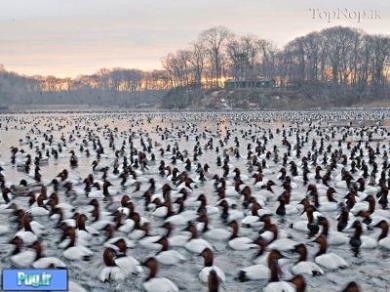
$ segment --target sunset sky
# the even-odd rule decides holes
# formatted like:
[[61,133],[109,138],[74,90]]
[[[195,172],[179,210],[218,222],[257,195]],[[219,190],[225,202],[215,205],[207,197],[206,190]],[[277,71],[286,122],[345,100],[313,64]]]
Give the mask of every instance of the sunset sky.
[[[390,0],[363,1],[359,0],[338,1],[334,0],[322,1],[292,0],[71,0],[3,0],[0,11],[0,63],[10,70],[29,75],[37,74],[75,77],[80,74],[90,74],[103,67],[109,68],[118,67],[149,69],[161,69],[161,58],[169,52],[179,48],[185,48],[202,30],[218,25],[223,25],[238,33],[255,35],[259,37],[273,40],[280,47],[295,37],[312,31],[336,25],[346,25],[362,29],[369,33],[390,34]],[[371,20],[364,19],[358,24],[356,20],[346,19],[329,23],[324,20],[312,18],[310,8],[317,8],[327,10],[342,9],[346,8],[355,11],[377,10],[381,19]]]

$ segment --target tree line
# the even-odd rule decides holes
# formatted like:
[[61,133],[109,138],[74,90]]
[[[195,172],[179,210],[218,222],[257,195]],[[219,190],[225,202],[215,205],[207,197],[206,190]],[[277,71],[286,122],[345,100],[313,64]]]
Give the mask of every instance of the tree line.
[[163,68],[167,71],[171,83],[175,86],[202,86],[215,83],[219,86],[226,79],[240,80],[257,79],[273,79],[279,84],[290,82],[320,82],[348,87],[358,92],[371,91],[380,91],[389,87],[390,71],[390,37],[381,35],[370,35],[361,30],[347,27],[336,26],[295,38],[280,49],[270,40],[262,39],[252,35],[240,35],[236,34],[225,27],[216,27],[203,31],[195,41],[191,43],[187,49],[183,49],[170,53],[162,59]]
[[256,80],[261,79],[272,80],[281,87],[289,83],[304,84],[325,88],[333,90],[336,96],[341,92],[347,92],[351,96],[375,98],[389,96],[390,74],[390,37],[383,35],[370,35],[361,30],[339,26],[326,29],[293,39],[282,48],[278,48],[273,42],[253,35],[239,35],[225,27],[219,26],[202,31],[198,37],[185,48],[170,53],[161,59],[163,69],[151,71],[124,68],[102,69],[91,75],[82,75],[75,78],[58,78],[54,76],[25,76],[10,72],[0,65],[0,104],[17,103],[33,103],[39,100],[64,102],[64,98],[85,102],[98,103],[102,100],[109,101],[116,97],[123,101],[137,92],[164,92],[174,88],[213,88],[223,86],[225,80]]

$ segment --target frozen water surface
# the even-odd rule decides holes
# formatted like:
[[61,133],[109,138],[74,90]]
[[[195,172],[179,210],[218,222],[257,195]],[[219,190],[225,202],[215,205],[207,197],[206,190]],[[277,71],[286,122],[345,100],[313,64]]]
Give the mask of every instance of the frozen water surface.
[[[254,151],[253,135],[263,143],[263,135],[268,138],[267,148],[272,154],[264,171],[264,183],[269,179],[277,183],[274,189],[275,199],[266,203],[265,207],[275,211],[278,204],[276,198],[283,190],[279,178],[286,147],[282,146],[282,131],[278,134],[276,130],[286,130],[287,138],[293,147],[289,161],[294,160],[298,165],[298,173],[302,176],[301,159],[310,149],[314,138],[318,147],[322,136],[326,145],[332,145],[332,151],[340,148],[349,157],[346,141],[339,147],[338,142],[346,133],[353,146],[358,140],[369,141],[368,133],[372,133],[370,144],[375,150],[379,142],[381,153],[376,160],[381,170],[383,152],[389,150],[388,129],[379,124],[389,118],[390,112],[385,110],[371,111],[355,111],[314,112],[256,112],[210,113],[71,113],[18,114],[0,116],[0,160],[3,165],[6,185],[18,184],[21,178],[33,182],[34,166],[28,174],[19,171],[10,162],[11,153],[10,147],[15,146],[32,155],[33,159],[36,155],[35,148],[45,142],[48,149],[55,148],[62,135],[66,138],[66,145],[57,160],[50,156],[48,165],[41,166],[42,181],[47,184],[63,169],[69,169],[69,151],[74,149],[79,160],[78,168],[70,170],[71,174],[84,178],[92,172],[91,163],[97,158],[90,139],[88,147],[92,154],[89,158],[78,150],[83,139],[88,139],[88,131],[94,137],[99,137],[106,154],[100,160],[100,165],[113,165],[114,151],[108,147],[110,131],[114,134],[116,150],[132,135],[134,147],[142,151],[140,136],[146,142],[149,136],[152,140],[156,163],[144,171],[143,178],[153,178],[161,185],[168,181],[157,173],[159,164],[162,159],[171,166],[171,155],[161,156],[158,150],[177,143],[181,152],[188,151],[188,158],[192,159],[197,136],[204,152],[192,166],[191,177],[197,178],[196,163],[210,164],[210,173],[222,176],[224,170],[216,164],[218,154],[223,160],[223,148],[230,157],[230,174],[235,167],[241,169],[241,175],[250,177],[244,184],[250,186],[255,194],[253,173],[248,173],[247,146],[250,142]],[[389,252],[379,248],[368,250],[362,249],[359,257],[353,257],[348,244],[338,246],[330,246],[327,250],[341,256],[350,264],[349,268],[331,272],[326,270],[324,275],[306,278],[308,291],[340,291],[349,281],[357,281],[364,291],[386,291],[390,281],[389,275],[390,267]],[[103,266],[102,255],[104,248],[101,242],[103,236],[95,236],[90,248],[95,253],[89,261],[74,262],[66,260],[62,255],[63,250],[57,246],[61,233],[56,227],[56,222],[46,216],[33,218],[45,226],[47,233],[41,238],[45,255],[58,257],[67,264],[71,280],[81,285],[88,291],[142,291],[142,284],[148,273],[147,269],[139,275],[130,276],[123,282],[102,283],[96,278]],[[240,269],[254,264],[256,250],[234,251],[227,246],[226,242],[210,241],[214,248],[215,264],[225,271],[226,282],[220,287],[221,291],[260,291],[269,281],[250,281],[241,283],[236,278]],[[183,291],[207,291],[207,287],[199,281],[198,275],[203,266],[203,259],[199,256],[191,254],[183,248],[175,248],[189,259],[178,266],[160,266],[159,276],[170,278]],[[0,236],[0,268],[11,267],[9,256],[13,246],[7,242],[15,235],[17,226],[9,214],[0,214],[0,223],[9,225],[12,231]],[[296,242],[309,242],[306,234],[294,230],[289,226],[301,215],[291,215],[284,218],[273,216],[273,221],[278,224],[279,230],[288,233]],[[151,221],[151,234],[163,234],[161,227],[164,220],[153,216],[144,210],[143,199],[132,199],[137,212]],[[218,200],[211,177],[205,184],[197,183],[190,198],[205,193],[211,206]],[[127,252],[141,262],[156,252],[137,245]],[[291,253],[291,260],[282,267],[282,279],[292,278],[290,269],[298,257]],[[295,147],[297,134],[304,140],[307,132],[309,141],[301,148],[301,158],[296,157]],[[227,228],[218,215],[210,215],[210,224],[215,228]],[[323,212],[329,221],[332,229],[336,227],[338,211]],[[240,233],[255,239],[259,228],[241,228]],[[28,197],[16,197],[13,201],[21,208],[28,208]],[[318,247],[315,243],[308,243],[308,259],[312,261]],[[233,157],[234,137],[239,139],[240,158]],[[347,190],[336,189],[335,199],[342,202]],[[81,195],[75,208],[81,208],[91,200]],[[294,192],[306,194],[307,187],[298,182]],[[19,139],[26,140],[26,136],[30,136],[34,146],[31,150],[28,144],[20,144]],[[273,145],[279,148],[279,162],[273,162]],[[115,196],[120,198],[122,194],[132,195],[133,187],[128,187]],[[229,132],[230,137],[216,154],[215,149]],[[380,233],[372,227],[363,234],[375,237]],[[214,139],[214,150],[203,149],[210,138]],[[54,135],[54,143],[50,147],[43,134]],[[111,181],[114,189],[120,189],[120,180]],[[184,171],[185,164],[179,161],[176,165],[180,172]],[[240,197],[236,209],[249,213],[242,206]],[[72,203],[59,191],[60,201]],[[340,164],[334,172],[334,180],[341,172]],[[129,156],[129,144],[125,143],[126,156]],[[101,179],[101,173],[94,173],[95,179]],[[100,199],[102,209],[106,208],[106,202]],[[274,139],[269,139],[268,130],[272,132]],[[367,148],[362,144],[366,160]],[[310,165],[310,173],[314,174],[314,166]],[[52,193],[52,186],[48,186],[48,194]],[[145,183],[141,188],[145,190],[149,184]],[[343,127],[351,122],[352,128]],[[175,228],[175,233],[179,233],[181,228]],[[321,154],[317,163],[322,164]],[[349,159],[346,168],[351,168]],[[345,233],[351,236],[352,230]],[[74,139],[68,140],[72,133]],[[113,236],[120,236],[119,231]],[[380,171],[376,177],[379,181]],[[359,135],[364,128],[363,136]]]

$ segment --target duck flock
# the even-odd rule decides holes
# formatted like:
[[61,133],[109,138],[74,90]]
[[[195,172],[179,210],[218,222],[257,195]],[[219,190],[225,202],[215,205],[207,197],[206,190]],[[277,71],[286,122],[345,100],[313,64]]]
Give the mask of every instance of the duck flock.
[[340,111],[201,113],[61,113],[0,116],[0,268],[67,268],[70,276],[69,291],[154,291],[158,292],[191,291],[325,291],[386,291],[389,283],[387,272],[390,268],[389,202],[388,195],[390,184],[390,130],[385,125],[390,114],[387,110],[367,111]]

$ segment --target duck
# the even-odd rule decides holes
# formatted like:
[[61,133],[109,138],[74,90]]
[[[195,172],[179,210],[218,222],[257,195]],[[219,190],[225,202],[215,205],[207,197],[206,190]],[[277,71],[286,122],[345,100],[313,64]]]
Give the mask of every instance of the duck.
[[25,179],[22,179],[19,183],[18,185],[11,185],[10,188],[11,192],[16,196],[22,196],[26,194],[30,189],[30,187]]
[[365,179],[362,177],[360,177],[356,182],[358,183],[359,189],[358,187],[359,196],[362,195],[360,196],[364,197],[369,195],[374,196],[380,191],[380,187],[378,186],[376,186],[366,185]]
[[[116,229],[121,232],[130,235],[130,233],[136,229],[139,229],[141,226],[141,219],[140,215],[136,212],[132,212],[130,211],[127,219],[123,222],[122,221],[123,216],[121,211],[115,212],[115,214],[114,220],[117,224],[116,225]],[[137,238],[141,236],[142,236],[142,234],[137,236],[136,237],[135,234],[131,237]]]
[[306,213],[306,220],[300,220],[295,222],[290,225],[290,227],[294,229],[302,232],[306,232],[308,237],[310,238],[314,236],[318,233],[319,229],[319,227],[317,219],[318,216],[321,216],[321,214],[316,212],[316,208],[313,206],[309,204],[307,199],[304,199],[301,203],[305,204],[304,207],[304,213]]
[[63,253],[63,255],[66,259],[74,261],[85,261],[89,260],[93,253],[90,249],[84,246],[80,245],[75,246],[76,240],[76,231],[74,227],[68,227],[67,232],[68,235],[70,239],[69,243]]
[[157,243],[161,244],[161,250],[154,256],[157,261],[161,264],[168,265],[176,265],[183,262],[187,260],[185,256],[178,252],[174,250],[169,250],[169,242],[166,236],[163,236]]
[[170,279],[162,277],[156,277],[159,267],[158,261],[154,258],[150,256],[142,265],[148,268],[150,272],[143,284],[143,288],[148,292],[178,292],[179,290],[175,283],[170,280]]
[[278,277],[274,277],[274,281],[272,281],[262,290],[265,292],[304,292],[306,289],[306,283],[305,278],[301,275],[297,275],[286,281],[279,281]]
[[67,267],[65,263],[59,259],[55,257],[44,257],[43,255],[43,251],[42,246],[40,241],[37,241],[32,245],[36,252],[36,260],[32,263],[32,267],[35,269],[46,269],[53,268],[60,269],[65,268]]
[[13,198],[11,191],[8,187],[2,187],[1,189],[2,197],[0,199],[0,209],[5,207],[2,206],[4,205],[8,206]]
[[259,191],[254,193],[253,195],[258,201],[262,201],[267,202],[265,201],[270,201],[275,198],[275,195],[273,190],[272,187],[276,185],[272,180],[268,180],[266,184],[264,184],[261,186]]
[[355,215],[360,211],[367,211],[371,214],[373,214],[375,211],[376,202],[374,196],[370,195],[369,195],[362,200],[363,201],[358,202],[351,208],[350,212]]
[[10,258],[12,265],[18,268],[25,268],[30,267],[37,257],[37,253],[32,245],[30,249],[23,251],[21,250],[22,244],[23,246],[23,241],[20,237],[16,236],[9,242],[14,245],[15,245],[15,248],[11,257]]
[[286,234],[282,234],[280,235],[278,228],[276,224],[271,223],[270,215],[264,215],[261,220],[264,222],[264,226],[262,230],[259,231],[259,236],[267,242],[269,250],[270,249],[275,249],[281,251],[289,251],[291,248],[291,246],[296,246],[297,242],[293,240]]
[[381,229],[381,232],[378,238],[378,245],[382,248],[389,250],[390,250],[390,237],[388,237],[388,235],[389,225],[387,221],[383,220],[378,223],[374,226]]
[[22,216],[21,221],[22,228],[14,235],[21,238],[25,244],[30,245],[37,241],[38,237],[36,233],[35,233],[37,230],[34,231],[31,224],[31,220],[28,214],[27,214],[23,211],[21,212]]
[[318,210],[322,212],[328,212],[335,211],[339,209],[339,203],[335,200],[333,196],[336,192],[336,190],[332,187],[331,187],[327,189],[326,194],[326,200],[323,200],[325,199],[319,201],[319,205]]
[[319,249],[315,256],[315,263],[316,263],[320,266],[328,270],[334,270],[347,268],[349,265],[343,258],[333,253],[327,253],[327,241],[325,236],[323,235],[319,235],[314,241],[314,242],[319,244]]
[[363,234],[363,229],[362,225],[360,221],[356,220],[351,227],[355,229],[355,230],[350,240],[350,244],[353,250],[354,249],[359,250],[359,248],[372,249],[376,247],[377,245],[377,241],[376,239],[369,236],[365,236],[361,234]]
[[217,204],[222,207],[222,211],[221,216],[222,220],[226,223],[235,220],[240,220],[244,218],[244,213],[241,211],[233,209],[231,209],[229,204],[228,201],[229,200],[223,199]]
[[35,198],[35,204],[28,209],[28,213],[35,217],[36,216],[46,216],[48,215],[50,211],[47,208],[44,203],[44,199],[42,195],[38,194]]
[[[262,224],[260,220],[261,216],[266,214],[266,210],[261,208],[263,207],[257,202],[255,198],[252,197],[249,201],[250,205],[250,214],[246,215],[241,221],[241,223],[243,226],[255,228],[261,226],[261,224]],[[269,214],[272,214],[272,212],[268,210]]]
[[337,226],[337,231],[340,232],[344,230],[348,230],[352,224],[351,222],[354,221],[349,219],[353,218],[355,217],[351,214],[350,213],[347,207],[342,207],[339,215],[337,218],[338,223]]
[[327,238],[327,241],[328,245],[340,245],[348,243],[349,239],[347,235],[341,232],[340,232],[333,230],[329,230],[329,223],[326,217],[320,216],[317,219],[319,224],[322,228],[320,232],[323,235]]
[[120,267],[121,271],[127,275],[136,274],[141,273],[143,270],[140,262],[136,259],[130,255],[127,254],[128,245],[126,241],[126,240],[121,238],[116,241],[106,245],[107,247],[112,248],[115,252],[115,262],[116,266]]
[[[162,237],[159,235],[149,235],[150,229],[150,224],[151,223],[147,222],[142,225],[140,229],[136,230],[135,231],[139,231],[140,233],[144,232],[142,236],[137,238],[138,240],[138,244],[145,248],[155,250],[161,250],[161,246],[158,242],[157,244],[158,240]],[[131,235],[135,233],[134,232],[134,231],[128,236],[132,239]]]
[[[29,249],[11,256],[10,260],[13,265],[18,268],[25,268],[32,267],[37,269],[56,268],[66,268],[66,264],[57,258],[53,257],[43,257],[43,251],[42,247],[41,242],[37,240],[31,245]],[[13,243],[17,242],[17,244],[23,244],[23,240],[18,237],[13,238]]]
[[109,168],[108,166],[99,166],[100,161],[96,160],[94,160],[91,165],[92,167],[93,172],[107,172]]
[[187,232],[183,234],[172,235],[173,230],[173,226],[171,223],[167,222],[165,222],[162,226],[166,231],[165,236],[166,236],[168,240],[169,246],[178,247],[184,247],[187,242],[188,242],[190,238],[190,234]]
[[294,275],[301,275],[316,276],[324,274],[324,272],[316,263],[309,261],[307,261],[307,249],[305,245],[306,244],[299,244],[294,247],[294,252],[296,252],[299,254],[299,258],[295,265],[291,267],[291,270]]
[[257,247],[257,246],[251,238],[247,237],[240,237],[238,236],[239,228],[237,221],[233,220],[233,221],[229,223],[230,228],[231,226],[232,232],[228,242],[228,246],[234,250],[242,251],[251,249]]
[[282,194],[282,195],[278,197],[279,205],[276,210],[275,213],[280,216],[293,215],[298,213],[300,211],[292,204],[290,204],[288,203],[289,199],[287,198],[287,194]]
[[113,237],[114,232],[114,228],[112,223],[108,223],[103,229],[106,235],[106,237],[104,240],[104,246],[109,247],[113,244],[114,244],[120,240],[124,240],[125,243],[128,248],[133,248],[136,246],[135,242],[128,239],[122,236]]
[[85,223],[87,219],[87,216],[83,214],[77,214],[76,217],[76,228],[77,226],[76,232],[76,236],[78,241],[83,243],[83,245],[90,245],[91,242],[94,235],[99,235],[99,232],[95,229],[89,226],[87,227]]
[[193,223],[189,222],[185,230],[190,232],[192,234],[191,235],[188,240],[184,247],[191,252],[196,254],[200,254],[206,248],[210,248],[208,249],[212,250],[212,247],[209,242],[201,238],[198,238],[198,235],[196,227]]
[[273,267],[274,263],[278,261],[280,259],[285,257],[279,251],[275,249],[271,249],[267,257],[267,260],[266,265],[260,264],[253,265],[245,268],[240,269],[238,276],[239,281],[242,282],[254,280],[262,280],[269,279],[271,275],[271,267]]
[[200,256],[202,256],[204,260],[204,268],[200,271],[199,275],[199,279],[200,279],[202,283],[208,283],[209,274],[212,270],[216,272],[218,277],[222,283],[223,282],[225,281],[225,274],[222,269],[221,270],[218,266],[214,265],[214,256],[212,250],[209,248],[205,248],[200,254]]
[[209,228],[209,220],[207,215],[205,211],[202,211],[197,220],[201,222],[201,223],[199,228],[202,233],[203,236],[211,240],[215,240],[222,241],[228,240],[231,236],[232,234],[230,231],[223,228]]
[[197,212],[193,210],[185,210],[184,205],[184,199],[180,197],[175,202],[178,206],[178,208],[176,212],[176,214],[173,214],[166,219],[165,222],[169,222],[177,226],[184,225],[191,221],[195,220],[197,217]]
[[114,250],[110,248],[106,248],[103,253],[103,258],[104,266],[102,270],[100,272],[98,276],[99,280],[102,282],[118,281],[123,280],[126,278],[126,273],[124,273],[120,267],[118,267],[115,261],[115,252]]

